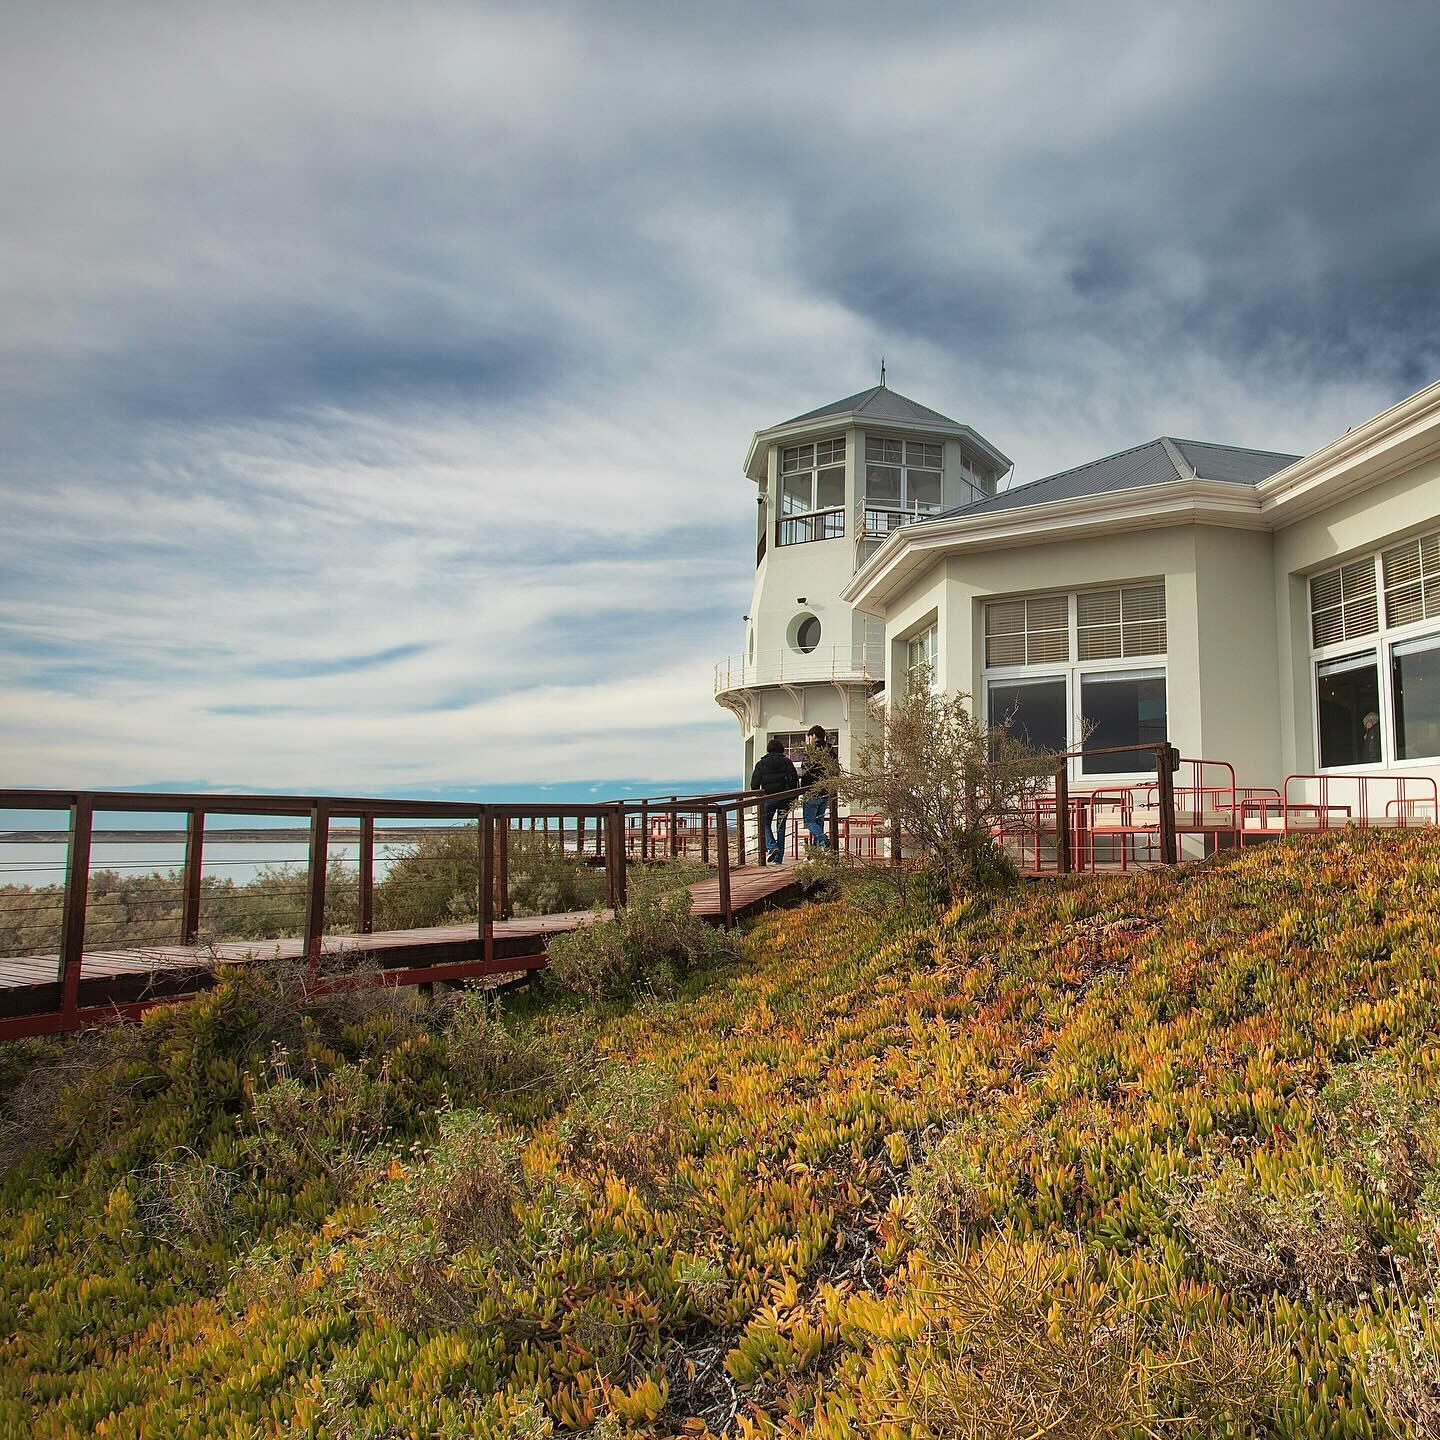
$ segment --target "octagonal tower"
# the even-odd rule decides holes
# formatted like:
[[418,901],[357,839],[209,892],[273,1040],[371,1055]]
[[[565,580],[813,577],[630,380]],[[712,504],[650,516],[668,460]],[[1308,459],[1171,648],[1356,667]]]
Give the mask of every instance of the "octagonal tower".
[[887,388],[883,383],[754,434],[743,469],[757,489],[756,578],[741,653],[719,663],[715,673],[715,698],[738,717],[743,737],[743,782],[771,736],[779,735],[796,759],[809,726],[823,724],[836,743],[842,767],[850,768],[868,722],[868,701],[885,687],[884,629],[839,599],[840,591],[861,562],[895,529],[992,495],[1012,463],[978,432]]

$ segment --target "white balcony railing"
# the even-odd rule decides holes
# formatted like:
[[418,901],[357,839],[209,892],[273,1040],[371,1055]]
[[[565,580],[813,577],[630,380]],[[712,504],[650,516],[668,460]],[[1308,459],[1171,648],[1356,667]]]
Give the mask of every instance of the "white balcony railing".
[[876,683],[884,680],[884,639],[878,635],[862,643],[819,647],[806,654],[790,648],[759,652],[753,657],[728,657],[715,667],[714,693],[718,695],[730,691],[764,685],[815,682],[833,680],[854,683]]
[[861,499],[856,506],[854,531],[855,537],[855,569],[859,568],[885,538],[894,531],[907,525],[931,518],[938,512],[916,508],[904,509]]

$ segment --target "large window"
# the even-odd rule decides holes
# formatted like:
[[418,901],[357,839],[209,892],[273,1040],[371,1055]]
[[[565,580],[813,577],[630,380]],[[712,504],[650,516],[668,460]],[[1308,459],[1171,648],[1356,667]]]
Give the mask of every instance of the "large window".
[[1430,636],[1423,639],[1397,644],[1392,647],[1391,671],[1394,708],[1394,747],[1397,761],[1440,756],[1440,636]]
[[[1080,712],[1090,732],[1083,741],[1085,748],[1098,751],[1118,746],[1164,742],[1168,739],[1165,672],[1147,670],[1128,672],[1080,672]],[[1087,755],[1084,764],[1085,773],[1106,774],[1133,772],[1146,766],[1146,757],[1123,753]]]
[[838,438],[787,447],[781,451],[780,480],[780,519],[777,529],[777,543],[783,545],[813,540],[837,538],[844,535],[845,471],[845,438]]
[[1376,653],[1370,652],[1323,661],[1317,663],[1317,720],[1320,767],[1329,768],[1360,764],[1377,764],[1382,760],[1379,676]]
[[1312,576],[1309,581],[1317,765],[1322,769],[1389,764],[1440,758],[1440,552],[1439,532],[1403,542]]
[[931,513],[938,511],[942,503],[942,465],[943,447],[940,443],[909,441],[866,436],[865,502],[868,507]]
[[[988,724],[1009,723],[1013,733],[1036,747],[1059,751],[1163,743],[1168,737],[1165,657],[1167,642],[1164,582],[1151,581],[1101,589],[992,601],[984,609],[984,645]],[[1152,766],[1145,754],[1086,755],[1080,763],[1081,775],[1148,773]],[[1152,663],[1138,668],[1133,661],[1148,656]]]
[[1014,736],[1033,748],[1059,752],[1066,750],[1069,744],[1067,723],[1068,709],[1066,676],[1033,680],[999,680],[991,682],[989,688],[989,724],[993,726],[1008,723]]
[[986,606],[986,666],[1032,665],[1056,661],[1068,661],[1070,657],[1070,596],[1059,595],[1012,601],[994,602]]

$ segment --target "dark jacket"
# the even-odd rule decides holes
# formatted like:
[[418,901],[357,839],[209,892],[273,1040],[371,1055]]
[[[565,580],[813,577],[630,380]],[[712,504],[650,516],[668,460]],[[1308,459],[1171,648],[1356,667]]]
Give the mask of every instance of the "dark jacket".
[[812,743],[810,748],[813,758],[801,771],[800,784],[807,789],[830,779],[838,773],[838,760],[834,749],[827,740],[820,740]]
[[751,788],[761,790],[768,794],[775,794],[797,788],[796,768],[784,753],[773,753],[768,751],[760,757],[754,768],[751,778]]

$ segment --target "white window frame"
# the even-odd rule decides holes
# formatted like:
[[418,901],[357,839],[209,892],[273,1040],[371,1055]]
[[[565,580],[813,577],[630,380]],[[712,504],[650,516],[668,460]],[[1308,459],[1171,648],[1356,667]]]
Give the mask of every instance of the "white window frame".
[[[906,647],[906,694],[913,690],[915,672],[922,668],[929,668],[929,688],[932,694],[938,694],[940,690],[938,673],[939,637],[938,617],[910,635],[902,642]],[[929,636],[928,649],[930,653],[929,660],[911,663],[909,656],[910,646],[923,641]]]
[[[1079,661],[1078,611],[1080,594],[1158,584],[1164,588],[1165,578],[1151,576],[1084,586],[1066,592],[1057,590],[1018,595],[1003,594],[981,597],[980,604],[1037,598],[1064,593],[1068,603],[1068,661],[1043,661],[1032,665],[984,666],[985,638],[983,607],[981,617],[982,685],[985,723],[989,725],[991,685],[1012,685],[1025,682],[1064,679],[1066,686],[1067,748],[1076,749],[1083,717],[1080,712],[1081,683],[1086,675],[1110,674],[1116,677],[1156,677],[1164,680],[1168,730],[1172,695],[1168,669],[1169,607],[1166,593],[1166,650],[1155,654]],[[1155,777],[1153,764],[1131,771],[1102,773],[1082,772],[1080,759],[1072,758],[1067,765],[1070,782],[1095,788],[1132,783]]]
[[[1404,625],[1389,625],[1381,553],[1411,539],[1425,539],[1436,532],[1428,530],[1419,534],[1386,537],[1369,551],[1341,560],[1331,560],[1303,574],[1306,634],[1310,640],[1308,669],[1312,764],[1316,773],[1339,775],[1376,773],[1389,770],[1440,769],[1440,755],[1399,759],[1396,754],[1393,666],[1393,648],[1417,640],[1440,636],[1440,617],[1423,618]],[[1376,659],[1381,737],[1381,759],[1344,766],[1322,767],[1320,742],[1319,667],[1326,662],[1351,657],[1359,658],[1373,653]],[[1311,580],[1317,575],[1367,559],[1375,566],[1379,627],[1372,633],[1318,647],[1313,644],[1313,620],[1311,610]]]
[[[857,457],[857,477],[862,490],[864,509],[891,511],[927,516],[939,514],[945,509],[945,442],[938,440],[864,432],[865,454]],[[868,471],[872,464],[900,470],[900,502],[871,499],[868,489]],[[922,510],[910,499],[910,472],[911,468],[928,476],[938,475],[940,487],[940,497],[935,505]],[[899,465],[870,461],[868,452],[870,441],[885,441],[901,444],[901,458]],[[911,444],[921,444],[933,446],[939,450],[939,464],[935,467],[923,465],[909,466],[907,447]]]
[[[776,527],[775,544],[781,546],[843,538],[845,533],[846,479],[850,447],[848,434],[843,433],[814,440],[779,446],[777,457],[777,488],[774,521]],[[841,473],[841,494],[838,504],[818,506],[818,480],[822,471],[829,472],[838,469]],[[808,477],[808,509],[789,511],[785,509],[785,483],[800,476]],[[786,451],[807,447],[811,450],[810,466],[785,470]],[[821,445],[842,446],[841,457],[822,464],[818,458]],[[783,539],[787,525],[797,538]]]

